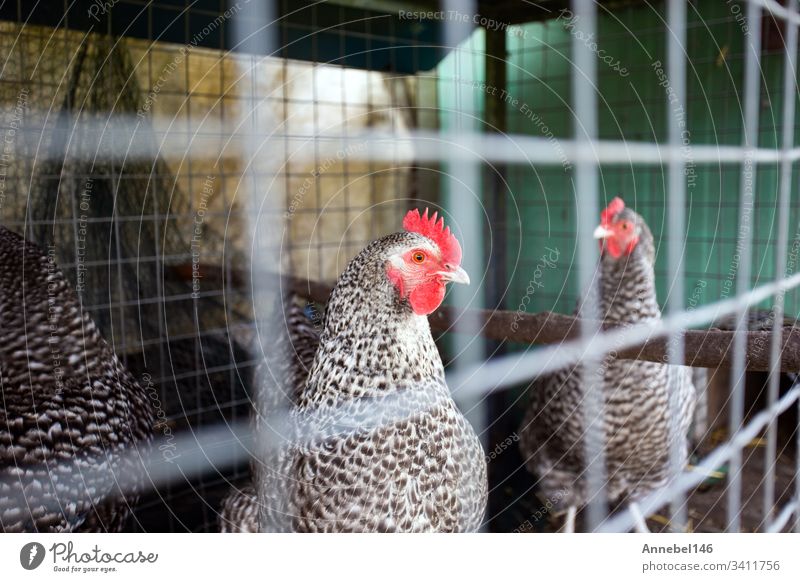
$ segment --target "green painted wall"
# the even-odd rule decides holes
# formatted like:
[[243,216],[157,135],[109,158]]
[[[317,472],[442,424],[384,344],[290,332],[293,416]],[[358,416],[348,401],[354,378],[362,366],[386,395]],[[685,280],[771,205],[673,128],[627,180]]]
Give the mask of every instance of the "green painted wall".
[[[507,271],[512,283],[502,308],[516,310],[527,293],[527,311],[547,310],[572,311],[576,298],[575,226],[581,198],[574,191],[571,167],[513,165],[506,170],[509,183],[507,224]],[[601,13],[598,25],[597,48],[608,62],[598,60],[600,138],[636,142],[667,142],[667,114],[674,114],[654,65],[658,60],[666,66],[664,7],[656,3],[656,11],[646,7]],[[741,144],[744,31],[737,17],[738,5],[706,0],[689,5],[686,124],[693,144]],[[512,102],[507,105],[508,133],[545,137],[558,149],[559,141],[572,136],[570,59],[571,37],[567,18],[525,25],[508,33],[507,91]],[[710,303],[735,292],[735,250],[737,237],[740,166],[733,164],[723,166],[695,165],[693,178],[687,181],[686,233],[671,233],[686,241],[686,285],[683,293],[686,306]],[[666,212],[666,166],[603,165],[600,171],[601,205],[617,194],[644,216],[656,237],[658,292],[663,305],[668,290]],[[482,32],[476,32],[460,55],[457,67],[452,53],[437,69],[442,126],[447,128],[455,96],[453,77],[457,77],[462,110],[469,107],[480,115],[486,94]],[[759,164],[753,214],[753,285],[766,283],[774,278],[778,173],[776,164]],[[774,147],[781,142],[783,63],[780,29],[771,23],[763,32],[760,146]],[[789,230],[791,243],[800,245],[800,197],[795,186],[792,195]],[[787,295],[787,315],[800,316],[800,298],[795,291]],[[542,255],[558,256],[558,261],[542,261]]]

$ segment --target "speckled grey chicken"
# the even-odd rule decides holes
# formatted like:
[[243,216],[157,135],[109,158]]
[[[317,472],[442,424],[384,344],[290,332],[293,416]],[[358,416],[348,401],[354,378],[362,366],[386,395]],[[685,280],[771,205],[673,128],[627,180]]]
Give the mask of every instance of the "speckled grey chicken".
[[[262,423],[278,411],[287,411],[296,404],[304,387],[319,344],[319,332],[303,307],[304,301],[293,292],[278,301],[276,307],[285,317],[260,344],[264,357],[254,373],[254,384],[259,387],[259,410],[253,417],[254,432],[258,433]],[[240,488],[234,488],[223,502],[219,518],[220,531],[224,533],[258,533],[259,510],[253,483],[248,483]],[[251,464],[251,475],[260,475],[260,464],[271,465],[273,454],[264,459],[255,459]]]
[[[687,458],[687,437],[696,399],[689,368],[642,361],[607,358],[599,365],[605,410],[602,421],[606,462],[606,493],[610,500],[633,502],[666,483],[670,475],[670,390],[676,390],[681,413],[674,433],[683,456]],[[587,503],[585,447],[583,438],[586,426],[581,405],[585,391],[579,363],[537,380],[531,385],[531,401],[520,430],[520,447],[527,466],[539,480],[541,497],[561,509],[567,509],[566,531],[573,530],[576,510]],[[661,315],[656,298],[654,268],[655,252],[652,234],[642,217],[624,205],[620,198],[615,198],[603,212],[595,236],[601,240],[601,257],[598,268],[600,314],[607,322],[622,326],[658,319]]]
[[[38,246],[0,226],[0,476],[0,525],[5,532],[115,531],[121,529],[135,499],[140,482],[136,476],[143,468],[137,459],[137,451],[146,454],[154,420],[150,400],[103,339],[88,314],[82,312],[76,295],[54,262],[54,253],[46,254]],[[125,482],[125,491],[120,490],[120,481]]]
[[484,515],[487,489],[485,459],[476,434],[452,401],[444,377],[444,370],[426,317],[443,302],[446,282],[469,283],[461,264],[461,249],[457,240],[437,217],[412,211],[403,220],[405,230],[374,241],[353,259],[338,280],[327,306],[320,344],[309,377],[291,417],[298,429],[292,445],[282,449],[277,467],[261,485],[262,517],[269,530],[306,532],[381,531],[421,532],[430,531],[456,532],[477,530]]

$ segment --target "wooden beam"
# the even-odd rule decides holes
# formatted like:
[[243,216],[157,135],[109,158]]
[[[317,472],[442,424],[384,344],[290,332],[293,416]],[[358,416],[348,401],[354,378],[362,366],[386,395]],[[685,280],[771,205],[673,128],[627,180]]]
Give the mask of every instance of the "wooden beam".
[[[550,312],[522,313],[507,311],[478,310],[481,335],[490,339],[528,344],[555,344],[580,338],[580,323],[577,317]],[[712,368],[731,365],[733,357],[732,345],[735,332],[716,329],[684,331],[685,353],[684,363],[689,366]],[[771,370],[770,353],[771,331],[748,331],[746,369],[750,371],[767,371]],[[793,326],[784,326],[780,351],[781,355],[780,371],[785,372],[800,372],[800,328]],[[667,337],[649,339],[638,346],[619,351],[617,358],[659,362],[667,362]],[[443,306],[429,316],[431,328],[440,332],[453,331],[454,325],[463,313],[449,306]],[[323,284],[292,279],[291,288],[299,294],[320,303],[325,303],[332,287]],[[603,330],[615,329],[613,325],[603,324]]]
[[[481,334],[490,338],[530,344],[555,344],[580,338],[580,320],[575,317],[551,312],[527,313],[482,310],[480,316],[483,323]],[[735,332],[716,329],[702,330],[687,330],[682,333],[685,344],[684,363],[689,366],[712,368],[731,365],[733,358],[732,346]],[[746,369],[750,371],[767,371],[771,370],[770,353],[771,331],[748,331]],[[667,362],[667,337],[654,337],[636,346],[619,351],[617,356],[621,358],[657,362]],[[780,371],[785,372],[800,372],[800,328],[785,325],[780,350],[781,356]],[[450,307],[444,306],[430,316],[431,328],[443,331],[449,330],[460,315]],[[604,330],[614,329],[614,325],[602,324]]]

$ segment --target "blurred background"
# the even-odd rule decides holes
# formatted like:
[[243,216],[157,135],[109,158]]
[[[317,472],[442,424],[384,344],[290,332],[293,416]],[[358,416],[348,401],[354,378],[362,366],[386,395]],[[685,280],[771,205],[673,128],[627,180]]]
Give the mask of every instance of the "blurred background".
[[[273,270],[302,282],[332,284],[349,259],[373,239],[399,229],[405,210],[428,206],[444,212],[479,271],[470,294],[449,302],[495,310],[571,313],[579,294],[577,254],[579,215],[585,197],[595,195],[598,209],[618,195],[647,220],[656,240],[658,297],[663,306],[673,293],[686,311],[735,296],[740,237],[742,156],[712,157],[704,147],[738,147],[743,143],[745,62],[752,45],[746,2],[690,1],[685,21],[685,102],[677,107],[664,89],[670,39],[665,2],[598,2],[596,34],[586,38],[570,4],[559,0],[479,2],[282,0],[254,8],[244,0],[133,0],[37,2],[0,1],[0,125],[4,138],[0,167],[0,223],[41,244],[55,244],[59,263],[116,352],[140,382],[153,381],[167,425],[159,440],[248,421],[254,395],[254,370],[263,357],[257,273]],[[489,463],[491,495],[486,530],[547,530],[546,520],[531,519],[541,504],[515,445],[496,448],[517,434],[525,386],[515,386],[466,405],[488,451],[501,450]],[[230,466],[213,466],[160,487],[143,499],[129,528],[135,531],[215,531],[220,499],[249,474],[247,455],[232,442]],[[800,198],[794,177],[786,208],[779,206],[781,157],[758,158],[752,207],[751,288],[798,273]],[[764,473],[773,470],[776,505],[786,504],[795,493],[797,414],[793,405],[779,420],[778,452],[770,459],[759,437],[744,446],[742,529],[762,529]],[[787,24],[767,11],[759,22],[758,149],[777,153],[788,130],[796,141],[798,123],[783,120]],[[587,80],[595,94],[598,149],[618,153],[596,157],[598,192],[577,191],[575,168],[576,115],[573,55],[576,39],[597,55],[595,75]],[[730,369],[697,369],[703,395],[694,438],[697,460],[727,439]],[[668,162],[654,147],[667,142],[671,118],[681,123],[685,172],[684,233],[668,230]],[[478,361],[536,347],[475,337],[467,330],[436,333],[446,365]],[[690,490],[689,519],[696,532],[725,529],[725,463],[698,488]],[[766,407],[766,373],[747,373],[745,411],[752,416]],[[666,252],[669,236],[685,241],[682,287],[676,288]],[[751,328],[771,329],[772,296],[759,304]],[[785,315],[793,324],[800,308],[796,287],[785,292]],[[788,248],[778,248],[776,230],[779,219],[789,220]],[[271,237],[266,254],[251,235],[255,230]],[[308,291],[309,304],[324,310],[324,298]],[[782,375],[782,395],[794,385],[794,375]],[[787,257],[785,274],[776,270],[780,253]]]

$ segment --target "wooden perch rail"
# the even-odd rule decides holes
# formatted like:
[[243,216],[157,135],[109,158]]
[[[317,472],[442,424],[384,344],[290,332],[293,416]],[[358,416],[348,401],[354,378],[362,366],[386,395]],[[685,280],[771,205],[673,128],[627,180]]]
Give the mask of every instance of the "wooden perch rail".
[[[431,328],[438,331],[452,331],[453,323],[465,315],[477,318],[478,333],[490,339],[532,344],[555,344],[580,338],[580,320],[572,316],[550,312],[520,313],[510,311],[472,310],[465,312],[449,306],[443,306],[429,316]],[[733,339],[736,332],[716,329],[703,330],[687,330],[683,332],[685,364],[690,366],[712,368],[731,365],[733,358]],[[746,368],[751,371],[770,371],[770,360],[771,330],[765,331],[748,331]],[[618,358],[660,362],[667,361],[668,337],[652,338],[635,347],[619,351]],[[783,330],[780,370],[784,372],[800,372],[800,327],[786,326]],[[300,295],[321,303],[326,303],[332,289],[330,285],[290,278],[291,288]],[[605,330],[615,329],[612,325],[602,325]]]
[[[491,339],[538,344],[554,344],[580,338],[580,320],[574,317],[550,312],[543,312],[521,315],[514,312],[480,310],[478,314],[483,328],[481,334]],[[735,332],[715,329],[705,330],[687,330],[682,333],[684,341],[684,363],[689,366],[712,368],[731,365],[733,358],[733,341]],[[770,353],[771,331],[748,331],[746,369],[752,371],[770,371]],[[617,358],[660,362],[667,362],[668,337],[651,338],[637,346],[618,351]],[[784,372],[800,372],[800,328],[788,327],[783,329],[780,370]],[[459,315],[452,307],[444,307],[430,316],[431,327],[442,331],[449,328]],[[613,325],[602,325],[604,330],[614,329]],[[515,332],[510,325],[515,321],[517,325]]]
[[[550,312],[520,313],[510,311],[472,310],[462,311],[449,306],[443,306],[429,316],[431,328],[438,331],[452,331],[454,323],[463,317],[484,337],[495,340],[532,344],[555,344],[580,338],[580,320],[572,316]],[[733,358],[733,340],[736,332],[717,329],[703,330],[687,330],[682,333],[684,340],[685,365],[712,368],[731,365]],[[746,369],[752,371],[770,371],[771,331],[747,331],[747,346]],[[800,327],[784,324],[782,343],[780,349],[781,358],[780,367],[781,372],[800,372]],[[635,347],[619,351],[616,357],[656,362],[667,362],[668,337],[651,338]],[[328,284],[290,277],[286,279],[287,287],[301,296],[320,303],[326,303],[333,288]],[[202,265],[203,280],[215,279],[215,274],[222,280],[220,267]],[[246,284],[248,277],[240,273],[233,277],[233,285]],[[605,330],[613,329],[613,325],[602,325]],[[179,268],[178,273],[186,270]]]

